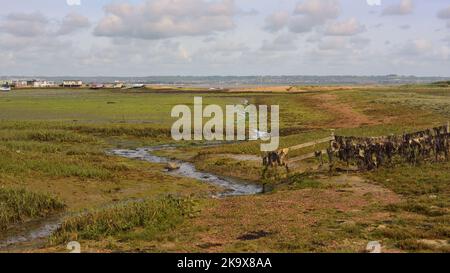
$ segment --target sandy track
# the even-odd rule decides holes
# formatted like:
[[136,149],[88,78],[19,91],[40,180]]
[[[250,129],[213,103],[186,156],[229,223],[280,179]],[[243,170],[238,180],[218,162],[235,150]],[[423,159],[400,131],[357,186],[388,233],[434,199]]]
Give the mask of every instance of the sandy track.
[[368,116],[362,113],[355,110],[350,104],[344,103],[339,101],[337,95],[333,94],[321,94],[313,97],[312,99],[318,103],[317,106],[323,110],[329,113],[334,117],[335,117],[332,123],[335,128],[355,128],[367,125],[375,125],[380,123],[379,121],[375,120]]

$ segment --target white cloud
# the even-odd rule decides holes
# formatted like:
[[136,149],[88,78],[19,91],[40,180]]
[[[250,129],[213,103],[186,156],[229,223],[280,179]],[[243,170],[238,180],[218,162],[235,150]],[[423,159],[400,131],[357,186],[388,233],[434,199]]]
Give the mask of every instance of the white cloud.
[[299,33],[307,32],[311,31],[314,27],[322,25],[326,23],[330,19],[334,19],[338,17],[340,12],[340,6],[338,1],[334,0],[305,0],[305,1],[297,5],[294,11],[294,16],[289,24],[289,28],[292,32]]
[[290,14],[287,12],[283,11],[279,11],[274,13],[265,19],[265,25],[264,29],[270,32],[276,32],[284,28],[288,23],[290,18]]
[[444,19],[450,19],[450,6],[446,8],[439,11],[437,15],[439,17],[437,18]]
[[263,44],[261,49],[264,51],[293,51],[297,50],[296,41],[296,37],[292,35],[288,34],[283,34],[278,36],[272,41],[266,41],[268,40],[263,41]]
[[429,40],[425,39],[415,39],[413,40],[408,41],[398,50],[398,54],[403,55],[417,56],[420,55],[426,55],[432,52],[433,48],[433,44]]
[[401,0],[400,3],[388,6],[383,10],[382,15],[405,15],[410,14],[412,13],[414,9],[414,5],[412,0]]
[[450,47],[448,46],[442,46],[439,50],[440,57],[444,60],[447,61],[450,59]]
[[102,19],[96,27],[94,32],[97,36],[120,37],[125,37],[154,40],[182,36],[191,36],[208,35],[217,32],[229,30],[235,27],[233,17],[241,12],[236,7],[233,0],[210,1],[200,0],[162,0],[148,1],[135,5],[126,3],[118,4],[110,4],[105,7],[106,16]]
[[71,13],[65,16],[61,21],[57,20],[51,20],[38,11],[33,13],[12,13],[6,16],[4,20],[0,21],[0,31],[18,37],[40,37],[49,36],[66,35],[81,29],[89,27],[90,23],[88,18],[75,13]]
[[443,9],[439,11],[438,10],[437,16],[438,18],[443,20],[447,20],[446,27],[449,28],[450,28],[450,6],[448,7]]
[[87,28],[90,26],[90,22],[88,18],[84,16],[76,14],[77,13],[70,13],[64,17],[62,21],[59,29],[57,32],[58,35],[65,35],[70,34],[81,29]]
[[329,51],[330,50],[339,50],[343,49],[347,47],[347,41],[345,38],[341,37],[329,37],[331,38],[326,38],[320,41],[318,45],[318,49],[323,50]]
[[12,13],[6,16],[4,20],[0,24],[0,32],[4,32],[14,36],[23,37],[33,37],[43,35],[46,33],[49,21],[44,15],[38,12],[33,13]]
[[298,4],[295,9],[294,13],[298,15],[303,15],[312,17],[318,20],[325,20],[329,18],[334,18],[339,15],[340,9],[339,2],[335,0],[307,0]]
[[329,24],[326,29],[325,32],[326,35],[335,36],[350,36],[358,34],[365,31],[366,30],[365,26],[359,23],[355,18],[351,18],[351,19],[345,21],[339,22],[334,22]]
[[405,25],[400,25],[399,28],[403,30],[407,30],[411,29],[411,25],[407,24],[403,24]]
[[352,37],[350,40],[350,44],[355,46],[359,48],[362,48],[368,46],[371,42],[371,40],[370,39],[356,36],[357,37]]
[[302,33],[311,31],[315,27],[325,24],[328,20],[337,18],[340,12],[340,6],[338,0],[305,0],[305,1],[298,3],[295,8],[292,15],[285,11],[279,11],[272,14],[265,19],[265,30],[271,32],[277,32],[287,26],[291,32],[298,33]]

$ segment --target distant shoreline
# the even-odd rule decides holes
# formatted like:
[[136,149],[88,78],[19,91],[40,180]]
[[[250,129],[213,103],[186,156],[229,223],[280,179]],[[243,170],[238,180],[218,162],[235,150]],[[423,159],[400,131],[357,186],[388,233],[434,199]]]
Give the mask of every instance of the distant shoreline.
[[63,76],[57,77],[35,76],[0,76],[0,80],[28,80],[35,79],[61,82],[64,80],[80,80],[84,83],[113,83],[117,81],[128,83],[136,83],[155,86],[186,87],[198,87],[233,88],[271,86],[333,86],[344,85],[348,86],[369,85],[391,85],[414,84],[427,84],[435,82],[450,80],[450,77],[425,77],[392,75],[386,75],[384,76],[160,76],[138,77],[110,77],[106,76],[90,77],[83,77]]

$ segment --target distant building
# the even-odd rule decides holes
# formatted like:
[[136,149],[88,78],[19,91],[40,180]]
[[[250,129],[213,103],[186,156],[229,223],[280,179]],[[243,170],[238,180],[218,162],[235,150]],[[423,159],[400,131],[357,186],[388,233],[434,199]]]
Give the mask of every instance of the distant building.
[[0,85],[12,85],[13,83],[13,81],[11,80],[0,80]]
[[14,86],[18,88],[23,88],[27,87],[32,88],[47,88],[56,87],[57,85],[54,81],[40,80],[32,79],[34,80],[18,80],[14,81]]
[[45,81],[47,80],[40,81],[42,80],[37,80],[33,82],[33,86],[31,87],[38,88],[48,88],[55,87],[57,86],[55,82],[51,81]]
[[27,85],[27,81],[25,80],[14,80],[12,84],[15,88],[25,88],[29,85]]
[[80,80],[64,80],[63,83],[63,87],[74,88],[78,87],[82,87],[83,86],[83,82]]
[[105,87],[104,84],[100,84],[94,83],[90,85],[90,89],[101,89]]
[[27,82],[26,86],[29,87],[34,87],[34,82],[35,84],[36,80],[27,80]]
[[125,87],[125,86],[124,82],[119,81],[115,81],[114,86],[113,84],[113,88],[120,89]]

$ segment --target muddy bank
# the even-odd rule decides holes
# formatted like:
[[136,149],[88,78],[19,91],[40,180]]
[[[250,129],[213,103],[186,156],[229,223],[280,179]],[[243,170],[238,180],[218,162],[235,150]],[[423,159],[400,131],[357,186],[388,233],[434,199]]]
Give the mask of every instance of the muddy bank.
[[24,223],[18,224],[7,230],[0,236],[0,252],[3,251],[4,252],[20,250],[22,248],[26,248],[26,243],[44,244],[47,238],[60,227],[62,221],[63,215],[56,215],[48,218],[34,220]]

